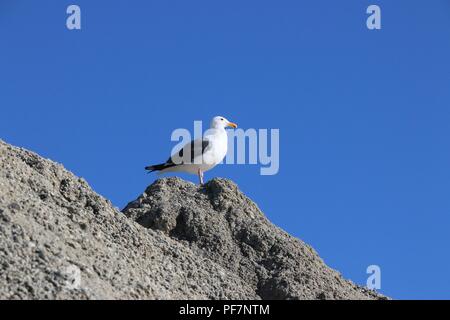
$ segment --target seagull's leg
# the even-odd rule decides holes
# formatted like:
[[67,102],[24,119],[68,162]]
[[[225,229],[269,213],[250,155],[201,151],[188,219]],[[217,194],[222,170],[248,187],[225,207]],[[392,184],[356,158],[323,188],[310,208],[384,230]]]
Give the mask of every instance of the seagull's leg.
[[200,168],[199,170],[198,168],[198,173],[199,181],[200,185],[203,185],[203,173]]

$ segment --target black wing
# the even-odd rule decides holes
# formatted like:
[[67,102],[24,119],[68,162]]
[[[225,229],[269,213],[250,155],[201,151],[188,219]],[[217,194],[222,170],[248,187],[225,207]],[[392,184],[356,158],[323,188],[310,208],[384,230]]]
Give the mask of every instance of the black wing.
[[[184,154],[190,150],[190,163],[192,163],[193,162],[195,157],[203,154],[210,144],[211,143],[207,140],[202,139],[200,142],[198,139],[192,141],[188,144],[185,145],[177,154],[178,159],[183,159]],[[175,156],[171,156],[166,162],[168,164],[174,164],[173,159],[171,159]],[[200,149],[201,146],[201,151]]]

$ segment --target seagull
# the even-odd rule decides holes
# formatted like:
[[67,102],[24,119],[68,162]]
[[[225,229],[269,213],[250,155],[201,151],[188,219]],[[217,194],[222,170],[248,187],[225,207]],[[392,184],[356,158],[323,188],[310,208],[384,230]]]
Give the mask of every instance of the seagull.
[[237,128],[236,124],[229,121],[224,117],[220,116],[215,116],[211,122],[210,129],[205,133],[203,137],[192,141],[184,146],[181,150],[171,156],[165,163],[148,166],[144,168],[150,172],[159,171],[159,173],[174,172],[185,172],[198,175],[200,185],[203,185],[203,173],[211,169],[223,160],[227,153],[228,137],[225,128],[230,127]]

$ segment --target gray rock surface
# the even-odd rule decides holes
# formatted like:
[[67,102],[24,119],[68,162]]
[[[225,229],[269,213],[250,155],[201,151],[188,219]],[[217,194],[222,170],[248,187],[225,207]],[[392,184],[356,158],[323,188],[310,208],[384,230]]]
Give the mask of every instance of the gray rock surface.
[[322,260],[312,248],[300,240],[291,236],[268,221],[264,215],[253,202],[242,193],[234,183],[228,180],[217,178],[210,181],[201,187],[177,178],[168,178],[155,181],[139,198],[128,204],[123,213],[148,229],[158,230],[193,251],[196,255],[213,261],[244,281],[259,298],[266,299],[378,299],[382,297],[369,290],[360,287],[343,278],[339,273],[326,266]]
[[115,209],[110,202],[93,192],[86,182],[65,170],[61,165],[42,158],[31,152],[10,146],[0,140],[0,299],[199,299],[235,299],[258,298],[253,290],[245,281],[213,261],[197,255],[189,248],[159,231],[144,228]]
[[26,150],[11,146],[0,140],[0,299],[284,299],[377,299],[383,297],[343,279],[337,272],[327,267],[313,250],[301,241],[290,236],[270,223],[253,202],[243,195],[232,182],[215,178],[202,188],[177,178],[162,179],[155,182],[136,200],[130,203],[121,213],[107,200],[95,193],[84,180],[73,175],[60,165]]

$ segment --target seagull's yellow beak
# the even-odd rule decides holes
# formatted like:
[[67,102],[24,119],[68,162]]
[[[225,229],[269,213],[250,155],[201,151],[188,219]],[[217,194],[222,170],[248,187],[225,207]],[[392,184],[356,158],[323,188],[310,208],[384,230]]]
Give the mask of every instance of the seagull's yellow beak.
[[230,122],[228,122],[227,126],[234,128],[237,128],[237,124]]

